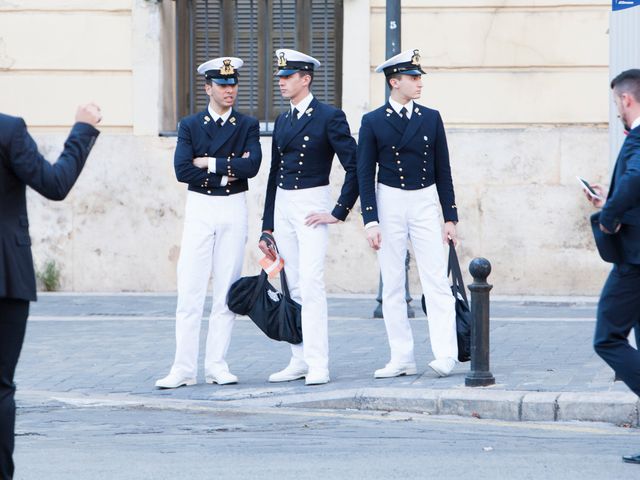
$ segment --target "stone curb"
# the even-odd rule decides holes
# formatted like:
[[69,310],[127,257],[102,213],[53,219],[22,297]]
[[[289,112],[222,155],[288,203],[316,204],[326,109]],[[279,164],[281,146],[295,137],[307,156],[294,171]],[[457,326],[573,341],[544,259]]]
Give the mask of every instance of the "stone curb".
[[508,421],[534,421],[538,422],[575,421],[602,422],[635,427],[640,427],[640,401],[636,394],[624,392],[604,392],[600,393],[578,392],[539,392],[484,389],[445,389],[368,388],[299,393],[292,388],[274,394],[268,389],[258,389],[244,392],[241,399],[234,395],[194,399],[181,399],[168,396],[128,394],[89,395],[75,392],[18,391],[18,401],[28,398],[32,401],[40,399],[51,399],[81,404],[145,405],[155,408],[197,408],[254,409],[293,408],[308,409],[382,411],[417,413],[431,415],[451,415]]
[[636,427],[640,426],[639,410],[640,406],[639,398],[633,393],[546,392],[510,391],[485,389],[479,390],[462,390],[454,389],[442,390],[428,389],[416,390],[381,388],[368,388],[350,392],[330,392],[322,398],[309,398],[305,400],[303,395],[281,401],[279,405],[283,407],[292,407],[334,409],[380,410],[414,412],[435,415],[453,415],[511,421],[580,421],[603,422]]

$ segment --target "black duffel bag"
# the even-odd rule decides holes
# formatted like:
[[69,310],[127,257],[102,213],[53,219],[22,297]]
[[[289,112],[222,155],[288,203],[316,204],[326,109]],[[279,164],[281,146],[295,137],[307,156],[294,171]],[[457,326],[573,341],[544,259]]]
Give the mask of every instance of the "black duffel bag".
[[[463,279],[458,259],[453,242],[449,239],[449,256],[448,275],[451,274],[452,278],[452,292],[455,299],[456,323],[457,340],[458,348],[458,362],[466,362],[470,360],[471,352],[471,313]],[[422,295],[421,303],[424,313],[427,314],[427,309],[424,295]]]
[[269,283],[267,274],[263,269],[258,276],[243,277],[236,281],[230,288],[227,299],[228,307],[234,313],[248,316],[270,339],[287,342],[293,344],[300,344],[302,340],[301,313],[301,305],[293,300],[290,295],[286,277],[285,269],[283,268],[280,273],[282,293]]

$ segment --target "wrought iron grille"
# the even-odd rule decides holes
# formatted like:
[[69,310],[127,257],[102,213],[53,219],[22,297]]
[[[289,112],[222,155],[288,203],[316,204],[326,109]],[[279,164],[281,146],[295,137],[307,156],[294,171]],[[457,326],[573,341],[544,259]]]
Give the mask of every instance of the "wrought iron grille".
[[239,70],[240,84],[236,109],[259,119],[263,133],[271,132],[276,117],[288,104],[280,95],[275,75],[275,62],[274,51],[279,48],[292,48],[310,54],[323,64],[315,73],[312,89],[315,96],[321,101],[340,106],[341,102],[341,80],[343,0],[176,0],[176,47],[177,103],[176,107],[178,118],[204,109],[208,102],[202,77],[197,74],[196,69],[198,65],[211,58],[228,55],[241,57],[245,62],[243,68]]

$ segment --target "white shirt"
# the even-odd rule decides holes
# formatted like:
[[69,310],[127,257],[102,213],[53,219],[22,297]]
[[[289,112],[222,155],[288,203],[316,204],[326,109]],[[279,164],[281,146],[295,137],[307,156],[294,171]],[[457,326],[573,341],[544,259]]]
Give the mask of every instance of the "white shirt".
[[414,102],[411,99],[407,104],[403,105],[397,102],[390,97],[389,99],[389,103],[395,112],[399,115],[401,115],[400,112],[403,107],[406,108],[407,112],[407,118],[410,119],[413,111]]
[[632,130],[639,126],[640,126],[640,117],[639,117],[635,119],[631,125],[630,130]]
[[[222,115],[220,115],[213,110],[209,104],[207,108],[209,113],[212,118],[213,122],[217,122],[221,118],[223,123],[222,124],[223,126],[231,115],[232,108],[230,108]],[[208,162],[208,172],[216,174],[216,157],[211,157]],[[221,186],[226,186],[228,182],[228,177],[224,174],[221,179]]]
[[231,114],[232,108],[229,108],[222,116],[217,113],[212,109],[210,103],[207,108],[209,113],[215,123],[221,117],[223,122],[222,125],[227,121]]
[[298,119],[304,114],[309,107],[314,97],[312,93],[310,93],[296,105],[292,103],[290,103],[291,110],[291,113],[293,113],[293,109],[297,109],[298,111]]

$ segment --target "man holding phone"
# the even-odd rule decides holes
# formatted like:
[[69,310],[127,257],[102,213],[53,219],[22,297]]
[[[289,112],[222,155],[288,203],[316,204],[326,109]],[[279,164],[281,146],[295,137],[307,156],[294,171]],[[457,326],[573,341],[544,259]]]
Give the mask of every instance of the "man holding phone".
[[[602,209],[599,217],[600,229],[606,234],[617,235],[622,258],[619,263],[615,263],[605,284],[598,304],[597,321],[594,339],[594,347],[599,356],[609,364],[619,378],[636,394],[640,396],[640,352],[632,347],[627,340],[630,331],[640,323],[640,69],[631,69],[623,72],[613,79],[611,86],[615,103],[621,120],[628,134],[617,158],[609,190],[598,184],[591,185],[597,196],[585,189],[585,195],[594,206]],[[640,464],[640,454],[623,456],[624,462]]]

